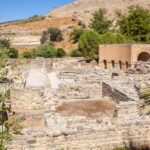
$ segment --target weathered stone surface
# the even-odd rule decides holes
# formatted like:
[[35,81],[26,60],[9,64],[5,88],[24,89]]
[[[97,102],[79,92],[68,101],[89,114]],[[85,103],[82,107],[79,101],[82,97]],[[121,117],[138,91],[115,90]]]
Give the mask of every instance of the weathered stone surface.
[[[19,75],[21,83],[26,81],[28,76],[29,70],[34,69],[45,70],[46,77],[49,75],[48,80],[50,84],[45,84],[41,87],[28,87],[22,86],[22,88],[18,89],[18,85],[15,90],[11,90],[12,111],[16,112],[17,117],[22,121],[23,128],[22,131],[23,135],[14,135],[14,139],[8,146],[8,150],[58,150],[62,149],[69,150],[111,150],[115,147],[128,145],[132,142],[135,146],[144,145],[150,145],[150,116],[142,113],[141,106],[143,102],[139,97],[137,88],[141,89],[141,87],[149,85],[149,75],[140,75],[142,76],[131,75],[125,76],[121,74],[119,78],[112,79],[111,76],[112,72],[101,70],[96,66],[84,64],[81,68],[80,62],[76,60],[70,59],[67,60],[63,59],[60,60],[56,59],[47,60],[43,59],[38,59],[23,65],[19,72],[24,75]],[[100,102],[105,105],[100,105],[96,102]]]

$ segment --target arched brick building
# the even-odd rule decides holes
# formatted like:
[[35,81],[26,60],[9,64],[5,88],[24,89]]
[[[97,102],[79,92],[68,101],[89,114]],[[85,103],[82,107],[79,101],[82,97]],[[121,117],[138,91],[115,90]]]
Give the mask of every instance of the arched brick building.
[[144,62],[150,61],[150,44],[108,44],[104,45],[100,45],[99,50],[99,59],[100,67],[104,68],[105,69],[117,68],[118,66],[121,69],[125,70],[132,65],[133,65],[138,61],[146,61]]

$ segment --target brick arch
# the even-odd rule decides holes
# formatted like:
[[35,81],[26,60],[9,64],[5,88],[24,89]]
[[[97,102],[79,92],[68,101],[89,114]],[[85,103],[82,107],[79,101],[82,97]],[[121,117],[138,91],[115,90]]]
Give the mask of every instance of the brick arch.
[[138,61],[146,61],[144,62],[150,61],[150,53],[146,51],[142,52],[138,55],[137,60]]

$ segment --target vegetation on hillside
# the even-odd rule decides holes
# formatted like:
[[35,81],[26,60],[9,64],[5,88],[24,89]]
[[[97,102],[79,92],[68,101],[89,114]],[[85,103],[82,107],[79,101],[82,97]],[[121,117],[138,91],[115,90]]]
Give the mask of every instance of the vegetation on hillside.
[[130,6],[128,10],[128,15],[124,14],[120,13],[122,12],[117,12],[117,16],[118,20],[117,21],[117,25],[119,28],[119,32],[132,39],[136,41],[137,42],[145,42],[150,43],[150,11],[139,6]]
[[0,39],[0,53],[1,53],[5,52],[5,56],[6,54],[8,58],[18,58],[18,50],[14,49],[16,48],[11,48],[10,45],[10,41],[6,39]]
[[56,28],[49,28],[48,30],[43,32],[41,40],[41,44],[53,42],[59,42],[63,40],[63,35],[60,29]]
[[26,19],[14,20],[0,23],[0,25],[5,24],[12,24],[25,23],[36,21],[40,21],[45,19],[45,16],[35,15]]
[[7,50],[9,43],[5,41],[4,41],[1,43],[8,43],[6,44],[2,44],[0,48],[0,150],[7,150],[5,144],[11,140],[12,140],[12,134],[16,134],[20,133],[21,126],[20,125],[18,121],[19,120],[16,120],[14,116],[7,115],[9,114],[10,108],[8,106],[8,102],[10,98],[9,84],[12,82],[7,78],[7,71],[6,67],[7,63],[6,63],[9,56],[8,53],[8,48]]
[[73,43],[78,43],[78,51],[82,52],[83,56],[86,58],[95,58],[98,56],[99,44],[105,44],[136,43],[150,43],[150,11],[139,6],[132,6],[128,8],[128,13],[126,14],[122,14],[121,12],[117,11],[116,10],[117,22],[113,24],[113,20],[108,20],[106,17],[106,12],[108,12],[104,9],[100,9],[94,12],[91,21],[90,25],[90,29],[82,29],[84,28],[78,29],[74,29],[74,31],[70,34],[70,38]]
[[145,100],[145,102],[150,104],[150,88],[148,88],[144,90],[140,93],[140,98]]
[[65,50],[61,48],[56,49],[54,46],[47,44],[43,44],[37,47],[38,48],[31,50],[33,51],[26,51],[22,53],[22,57],[25,58],[29,59],[30,58],[42,57],[49,58],[53,58],[58,57],[60,58],[65,56],[66,54]]
[[112,21],[107,19],[105,15],[106,15],[107,12],[106,9],[104,9],[100,8],[99,10],[94,12],[93,15],[92,20],[91,18],[90,28],[99,33],[99,34],[103,34],[109,31],[112,25]]

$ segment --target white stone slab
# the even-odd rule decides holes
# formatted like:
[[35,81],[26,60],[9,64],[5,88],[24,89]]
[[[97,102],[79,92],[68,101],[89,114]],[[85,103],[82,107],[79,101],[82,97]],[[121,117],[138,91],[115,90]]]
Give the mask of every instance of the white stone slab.
[[27,78],[26,83],[26,87],[39,87],[47,85],[49,81],[47,75],[45,71],[40,69],[31,69]]
[[51,88],[56,89],[60,88],[59,87],[60,81],[58,77],[57,78],[57,73],[55,72],[50,72],[52,73],[48,73],[48,78],[51,84]]

